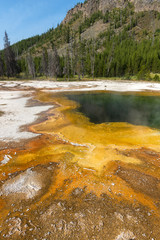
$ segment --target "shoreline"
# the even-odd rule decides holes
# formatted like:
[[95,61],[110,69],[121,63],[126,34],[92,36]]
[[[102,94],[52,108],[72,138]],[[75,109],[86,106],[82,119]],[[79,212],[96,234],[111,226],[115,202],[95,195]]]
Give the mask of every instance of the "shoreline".
[[[41,91],[43,93],[53,93],[78,92],[98,92],[103,91],[108,92],[131,93],[147,93],[156,95],[160,95],[160,83],[144,82],[139,82],[116,80],[117,81],[105,80],[102,81],[70,82],[64,82],[42,81],[8,81],[4,82],[0,81],[0,112],[4,113],[0,117],[2,122],[0,127],[1,131],[0,142],[3,142],[7,144],[13,142],[18,142],[22,140],[28,141],[26,140],[39,136],[27,127],[35,123],[36,120],[40,118],[44,111],[49,111],[50,108],[55,107],[51,104],[39,103],[33,101],[37,91]],[[23,111],[25,111],[27,115],[23,116]],[[33,102],[29,107],[29,101]],[[20,103],[21,109],[17,109]],[[29,118],[28,113],[30,116]]]
[[31,81],[0,81],[0,90],[11,90],[9,89],[18,90],[26,90],[30,89],[35,90],[41,90],[51,92],[56,92],[77,91],[105,91],[126,92],[133,92],[148,91],[152,91],[156,92],[160,91],[160,83],[152,82],[141,81],[135,82],[136,81],[118,80],[102,80],[90,81],[76,82],[78,81],[72,82],[59,82],[42,80],[38,81],[33,80]]

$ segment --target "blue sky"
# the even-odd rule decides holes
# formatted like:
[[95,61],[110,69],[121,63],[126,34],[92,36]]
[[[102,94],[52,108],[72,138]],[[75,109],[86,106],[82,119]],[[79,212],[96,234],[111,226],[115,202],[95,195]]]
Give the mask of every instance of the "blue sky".
[[4,48],[3,47],[3,41],[5,29],[7,31],[11,44],[23,39],[39,34],[46,32],[49,28],[58,26],[56,25],[61,22],[65,16],[68,10],[73,7],[77,4],[78,0],[1,0],[0,13],[0,49]]

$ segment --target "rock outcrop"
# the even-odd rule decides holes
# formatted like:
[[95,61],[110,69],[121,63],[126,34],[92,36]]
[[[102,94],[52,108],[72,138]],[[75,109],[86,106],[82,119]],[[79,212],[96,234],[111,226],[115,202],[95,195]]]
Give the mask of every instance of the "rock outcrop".
[[80,12],[82,12],[82,14],[83,18],[88,17],[92,14],[97,11],[101,11],[104,13],[107,11],[109,11],[115,8],[125,8],[129,3],[133,4],[134,8],[136,12],[147,11],[159,11],[160,13],[160,0],[116,0],[89,0],[82,3],[80,3],[70,10],[68,12],[64,20],[63,19],[63,23],[66,23],[70,21],[74,16]]

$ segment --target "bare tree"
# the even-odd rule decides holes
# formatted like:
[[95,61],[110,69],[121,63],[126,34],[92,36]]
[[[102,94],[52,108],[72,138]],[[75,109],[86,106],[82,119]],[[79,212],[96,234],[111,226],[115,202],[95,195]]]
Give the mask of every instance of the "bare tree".
[[78,53],[77,48],[78,50],[78,45],[76,40],[74,37],[73,46],[73,64],[72,62],[73,72],[72,70],[74,77],[76,74],[76,69],[78,57]]
[[63,57],[64,61],[63,74],[65,77],[65,82],[67,78],[69,82],[70,74],[70,60],[69,47],[66,49],[66,53]]
[[2,55],[0,55],[0,76],[3,76],[4,74],[4,63],[2,57]]
[[41,63],[42,69],[43,74],[46,76],[48,75],[48,53],[46,49],[47,48],[43,48],[42,59]]
[[73,30],[70,35],[69,51],[70,53],[70,69],[71,75],[73,75],[74,77],[75,73],[75,64],[76,60],[75,55],[76,38],[75,33],[73,33]]
[[76,50],[76,72],[78,76],[78,80],[80,81],[81,79],[82,65],[82,53],[81,49],[82,51],[81,46],[81,39],[80,39],[77,45]]
[[95,66],[95,42],[93,38],[90,45],[90,52],[91,66],[91,72],[93,80],[94,80]]
[[155,37],[156,27],[155,18],[154,20],[155,15],[154,17],[152,12],[151,11],[150,15],[152,26],[152,46],[154,45]]
[[108,57],[108,62],[107,66],[108,64],[107,72],[107,76],[108,76],[110,71],[113,58],[115,50],[115,42],[113,42],[112,46],[111,51]]
[[85,41],[81,41],[80,56],[81,54],[81,72],[82,78],[84,78],[86,70],[85,69],[86,55],[86,41],[84,40]]
[[12,49],[11,48],[10,43],[7,32],[5,30],[4,45],[4,59],[6,71],[6,74],[8,78],[16,75],[17,71],[17,66],[15,58],[15,55]]
[[48,55],[48,72],[50,77],[55,77],[57,81],[58,74],[59,76],[60,74],[60,60],[56,47],[53,47],[53,49]]
[[53,52],[53,56],[54,70],[54,76],[56,77],[56,81],[59,74],[60,76],[60,60],[56,47],[54,47]]
[[67,71],[66,60],[66,56],[63,56],[64,61],[63,74],[65,76],[65,80],[66,82]]
[[28,54],[26,58],[28,68],[28,72],[34,79],[35,77],[35,65],[33,60],[33,56],[32,58],[31,54]]
[[54,53],[50,52],[48,54],[48,73],[49,77],[53,77],[54,73],[53,62],[53,54]]

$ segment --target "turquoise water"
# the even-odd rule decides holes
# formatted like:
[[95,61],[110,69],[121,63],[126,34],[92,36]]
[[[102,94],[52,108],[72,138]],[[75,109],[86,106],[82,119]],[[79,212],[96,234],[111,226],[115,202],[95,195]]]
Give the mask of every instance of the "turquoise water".
[[90,121],[97,124],[107,122],[107,123],[112,122],[125,122],[130,123],[136,125],[140,125],[149,126],[153,128],[160,128],[160,96],[142,96],[131,94],[133,95],[125,95],[118,93],[84,93],[82,94],[71,94],[67,95],[68,98],[77,102],[81,105],[78,110],[88,117]]

